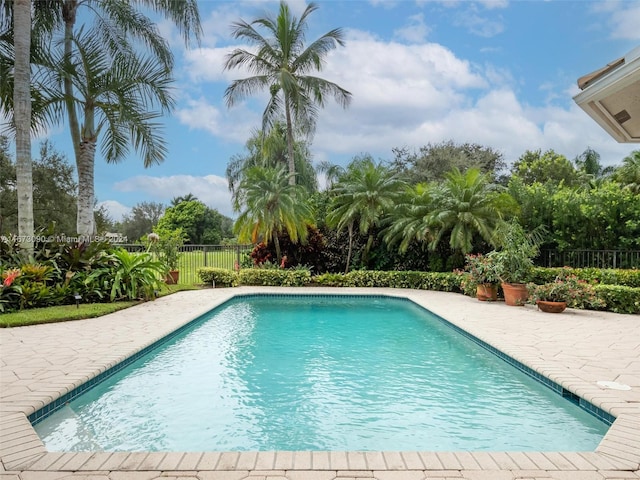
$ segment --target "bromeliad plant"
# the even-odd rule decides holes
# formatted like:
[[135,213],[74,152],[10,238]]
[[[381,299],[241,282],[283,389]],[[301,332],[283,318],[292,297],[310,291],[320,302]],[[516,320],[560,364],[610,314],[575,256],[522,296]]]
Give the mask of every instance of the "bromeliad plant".
[[12,310],[18,307],[21,293],[21,289],[18,285],[14,285],[15,280],[21,275],[21,269],[11,269],[4,272],[0,275],[0,312],[4,312],[6,310]]
[[566,302],[569,307],[582,309],[587,308],[591,309],[605,307],[604,301],[597,296],[594,286],[594,284],[580,279],[575,275],[570,273],[572,269],[565,267],[557,276],[553,282],[540,285],[531,283],[527,285],[529,296],[529,302],[534,304],[538,301],[561,302]]

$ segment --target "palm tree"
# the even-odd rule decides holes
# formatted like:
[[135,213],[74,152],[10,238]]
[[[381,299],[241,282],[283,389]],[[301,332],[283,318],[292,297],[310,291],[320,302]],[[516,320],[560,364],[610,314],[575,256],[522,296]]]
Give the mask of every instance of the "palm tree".
[[494,244],[494,231],[498,222],[509,209],[515,209],[514,200],[506,193],[499,191],[498,186],[490,182],[489,177],[476,168],[470,169],[462,174],[456,167],[446,175],[446,180],[440,187],[435,189],[433,198],[434,210],[428,218],[428,223],[434,234],[428,247],[435,249],[446,232],[450,234],[450,245],[452,249],[457,249],[464,253],[469,253],[473,247],[473,238],[477,233],[490,244]]
[[95,31],[91,30],[86,33],[81,29],[72,40],[71,58],[65,50],[63,55],[52,55],[50,62],[47,66],[64,86],[57,97],[50,100],[52,105],[57,105],[61,114],[66,109],[69,114],[69,125],[74,146],[78,176],[78,203],[77,226],[78,234],[88,236],[94,235],[94,170],[96,150],[99,137],[103,133],[102,154],[108,163],[117,163],[128,155],[130,143],[142,154],[145,167],[161,163],[166,155],[166,146],[158,120],[173,107],[173,99],[170,92],[171,78],[169,69],[154,58],[145,58],[132,50],[112,57],[103,46],[102,41]]
[[[227,165],[226,174],[230,192],[235,196],[239,185],[247,169],[253,166],[259,166],[271,168],[288,167],[288,152],[286,126],[281,122],[276,122],[271,130],[265,134],[260,130],[255,130],[245,146],[248,155],[234,155]],[[298,181],[296,183],[305,187],[311,193],[317,191],[317,180],[315,171],[311,162],[311,153],[306,141],[295,141],[294,146],[294,156]]]
[[234,209],[240,213],[234,227],[240,241],[247,241],[256,242],[262,239],[266,245],[272,240],[275,246],[278,263],[282,261],[282,255],[278,235],[286,230],[292,242],[306,242],[307,234],[307,226],[312,222],[312,212],[310,206],[305,200],[305,189],[298,185],[291,185],[288,181],[289,176],[285,168],[268,168],[256,166],[247,169],[238,189],[238,193],[234,201]]
[[[97,50],[92,51],[77,39],[83,37],[74,33],[78,9],[81,4],[78,0],[61,0],[64,25],[64,56],[65,74],[63,78],[67,112],[78,172],[78,234],[91,236],[94,232],[93,210],[94,196],[93,179],[95,148],[101,128],[106,127],[106,142],[103,151],[108,162],[118,162],[127,154],[127,130],[132,131],[129,139],[143,154],[145,167],[162,162],[166,153],[163,137],[156,132],[158,112],[146,113],[149,103],[158,103],[162,114],[170,109],[173,102],[168,90],[173,59],[169,46],[159,33],[155,25],[128,1],[99,0],[92,8],[97,14],[92,38],[86,37]],[[192,33],[199,39],[200,23],[196,0],[177,2],[158,0],[143,0],[140,4],[163,14],[177,25],[187,43]],[[132,45],[133,40],[142,40],[154,58],[139,63]],[[90,58],[99,62],[97,70],[81,69],[82,64],[74,64],[74,60],[80,60]],[[84,121],[81,128],[76,109],[79,105],[84,108]],[[99,111],[104,115],[100,124],[95,125],[95,114]],[[105,107],[100,107],[93,102],[105,102]],[[108,64],[109,56],[113,64],[111,69]],[[78,73],[83,82],[78,82]]]
[[328,224],[335,227],[340,231],[346,227],[349,233],[349,243],[347,261],[345,272],[348,272],[352,252],[354,227],[357,223],[360,234],[369,236],[363,252],[363,263],[366,263],[369,251],[373,243],[374,237],[373,231],[393,209],[394,205],[406,187],[405,183],[398,178],[390,169],[381,164],[375,163],[371,157],[366,156],[354,159],[340,178],[334,188],[334,196],[331,203],[331,211],[327,217]]
[[624,186],[624,188],[630,189],[633,193],[640,194],[640,150],[636,150],[623,159],[623,165],[616,170],[615,175],[616,180]]
[[[351,94],[336,84],[308,73],[320,71],[326,55],[339,45],[344,46],[342,29],[333,29],[305,47],[305,37],[308,16],[318,8],[314,3],[309,3],[299,20],[293,16],[287,4],[281,0],[277,17],[259,18],[249,23],[242,20],[233,23],[233,36],[237,39],[242,39],[257,47],[253,53],[239,47],[228,55],[224,67],[227,70],[245,66],[254,76],[233,81],[225,92],[226,104],[230,107],[259,91],[268,90],[271,97],[262,117],[262,131],[267,132],[284,114],[287,131],[289,182],[294,185],[296,169],[294,154],[294,126],[309,135],[314,129],[319,107],[323,107],[327,96],[331,94],[344,109],[350,104]],[[270,36],[265,37],[257,28],[265,29]]]
[[197,201],[198,200],[196,196],[191,193],[189,193],[183,196],[179,196],[172,198],[170,204],[173,208],[183,202]]
[[[165,112],[173,102],[166,89],[173,64],[173,57],[167,41],[161,36],[156,26],[141,10],[145,9],[161,14],[177,26],[187,43],[192,36],[199,40],[201,32],[197,1],[141,0],[137,2],[122,0],[94,0],[90,2],[75,0],[48,0],[34,3],[34,11],[39,14],[34,17],[34,31],[39,33],[36,43],[47,47],[34,50],[32,41],[32,62],[50,70],[62,84],[62,93],[49,91],[51,80],[39,82],[32,94],[38,102],[34,102],[34,117],[52,123],[61,121],[61,101],[67,112],[78,172],[78,234],[92,235],[94,228],[93,210],[94,206],[93,183],[94,157],[97,140],[103,126],[106,131],[103,152],[109,162],[119,161],[127,152],[126,146],[129,141],[144,155],[146,166],[163,161],[165,148],[154,131],[157,125],[154,121],[161,112],[146,112],[155,100]],[[93,17],[92,38],[75,29],[80,6],[87,6]],[[45,60],[40,56],[56,49],[55,33],[62,33],[62,53],[55,51]],[[148,83],[143,87],[145,74],[149,78],[165,76],[158,87]],[[12,15],[12,2],[3,2],[3,15]],[[82,65],[82,59],[96,59],[101,56],[100,64]],[[98,109],[109,121],[95,124]],[[150,54],[149,60],[140,60],[143,49]],[[81,38],[91,40],[92,46],[82,45]],[[108,105],[94,105],[90,102],[106,100]],[[5,100],[4,83],[0,82],[0,92]],[[120,102],[130,100],[137,96],[130,106]],[[134,91],[128,92],[126,84],[128,80]],[[109,79],[111,92],[103,83]],[[133,73],[141,75],[140,79],[128,76]],[[7,55],[2,51],[0,55],[5,59]],[[161,90],[163,99],[157,97]],[[157,93],[148,94],[155,88]],[[126,75],[118,80],[117,75]]]
[[431,217],[434,206],[433,193],[436,184],[430,184],[420,183],[411,188],[406,190],[405,194],[392,211],[387,219],[388,226],[385,230],[384,239],[388,246],[399,244],[399,252],[405,253],[412,241],[424,242],[429,241],[432,227],[431,223]]
[[21,247],[27,252],[33,252],[34,221],[33,216],[33,194],[30,127],[31,123],[31,94],[30,55],[31,33],[31,0],[16,0],[14,6],[14,51],[15,59],[13,100],[14,110],[14,121],[16,132],[16,184],[18,199],[18,234],[21,239]]

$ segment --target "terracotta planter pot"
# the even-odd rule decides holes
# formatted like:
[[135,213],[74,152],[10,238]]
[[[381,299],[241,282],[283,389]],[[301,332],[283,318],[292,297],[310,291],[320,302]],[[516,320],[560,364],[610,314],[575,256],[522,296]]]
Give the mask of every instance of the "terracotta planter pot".
[[539,309],[544,312],[551,313],[559,313],[563,312],[566,308],[567,304],[566,302],[558,302],[538,300],[536,303]]
[[502,287],[504,294],[506,304],[512,306],[524,306],[528,298],[528,293],[527,289],[526,284],[520,284],[502,283]]
[[477,286],[476,294],[476,298],[481,301],[497,301],[497,286],[493,284],[481,284]]
[[168,275],[165,278],[165,283],[168,284],[178,285],[179,275],[179,271],[175,270],[171,270],[173,271],[169,271]]

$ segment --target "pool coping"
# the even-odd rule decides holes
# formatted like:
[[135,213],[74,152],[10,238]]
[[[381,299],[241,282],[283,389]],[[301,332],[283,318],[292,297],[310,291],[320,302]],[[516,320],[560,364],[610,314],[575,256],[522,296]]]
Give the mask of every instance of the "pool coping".
[[[184,472],[221,471],[242,473],[269,472],[270,476],[284,476],[286,472],[337,472],[362,473],[356,476],[374,476],[373,472],[396,471],[416,471],[427,472],[480,470],[559,471],[638,471],[640,464],[640,402],[622,400],[615,391],[604,390],[560,367],[554,362],[512,345],[496,343],[496,338],[488,338],[481,330],[473,331],[446,308],[456,298],[462,302],[476,301],[456,294],[394,289],[276,288],[243,287],[234,289],[217,289],[194,294],[187,292],[177,294],[190,306],[177,309],[183,317],[156,330],[151,329],[125,353],[101,361],[99,365],[70,376],[68,384],[49,388],[41,383],[21,395],[17,394],[0,402],[0,471],[84,472],[105,471],[167,471]],[[506,355],[617,418],[594,452],[184,452],[91,452],[71,453],[47,452],[27,417],[82,384],[100,375],[124,359],[140,352],[172,332],[190,323],[209,310],[236,296],[256,293],[384,295],[406,298],[438,315],[448,323]],[[149,312],[155,315],[172,296],[128,310],[132,319]],[[510,315],[532,315],[530,308],[491,304],[481,306],[499,314],[506,312]],[[127,322],[127,315],[118,312],[109,316]],[[443,304],[434,310],[432,302],[436,297]],[[464,305],[473,310],[480,309],[480,304]],[[6,383],[4,374],[0,386]]]

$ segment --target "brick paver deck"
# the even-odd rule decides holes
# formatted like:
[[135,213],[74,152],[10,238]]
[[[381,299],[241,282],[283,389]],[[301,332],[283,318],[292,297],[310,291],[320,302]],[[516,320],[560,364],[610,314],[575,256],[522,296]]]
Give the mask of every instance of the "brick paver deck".
[[[393,289],[288,289],[242,287],[234,289],[214,289],[179,293],[100,318],[0,330],[0,480],[126,480],[149,480],[160,477],[164,480],[343,480],[367,477],[385,480],[458,479],[480,480],[551,479],[564,480],[575,479],[590,480],[640,478],[640,316],[570,310],[559,315],[539,313],[534,307],[508,307],[501,303],[488,303],[450,293]],[[595,452],[146,452],[92,452],[72,453],[48,452],[27,420],[27,416],[237,293],[266,292],[384,294],[407,297],[613,415],[617,419]],[[626,391],[601,388],[597,382],[602,380],[619,382],[633,387]]]

